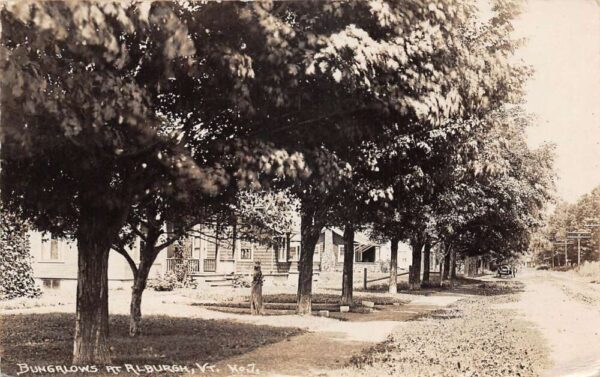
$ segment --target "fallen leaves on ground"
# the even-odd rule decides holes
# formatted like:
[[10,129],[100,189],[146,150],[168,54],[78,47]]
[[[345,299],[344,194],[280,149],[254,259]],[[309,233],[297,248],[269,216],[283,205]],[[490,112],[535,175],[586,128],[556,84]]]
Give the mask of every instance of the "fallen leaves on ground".
[[456,376],[475,377],[479,376],[522,377],[539,375],[547,363],[546,349],[539,333],[526,322],[518,317],[514,311],[494,307],[494,305],[516,299],[514,294],[497,294],[519,289],[518,283],[506,282],[479,284],[480,297],[473,297],[463,300],[449,308],[435,313],[429,318],[412,322],[396,331],[388,340],[353,358],[350,367],[345,369],[343,375],[352,376],[392,375],[405,376]]

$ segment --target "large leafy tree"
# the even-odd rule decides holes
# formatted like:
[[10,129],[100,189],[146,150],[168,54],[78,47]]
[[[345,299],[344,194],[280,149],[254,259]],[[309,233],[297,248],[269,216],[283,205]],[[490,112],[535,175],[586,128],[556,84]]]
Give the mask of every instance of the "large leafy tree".
[[509,259],[525,252],[528,248],[533,234],[543,225],[545,205],[552,200],[554,187],[553,154],[551,146],[543,146],[537,149],[530,149],[526,143],[525,130],[531,121],[518,109],[502,109],[490,116],[489,121],[495,125],[487,135],[487,139],[495,141],[485,145],[474,165],[476,169],[487,171],[477,175],[470,188],[472,195],[467,196],[472,210],[468,216],[462,216],[459,222],[455,222],[454,232],[445,234],[453,248],[463,256],[487,255],[495,259]]
[[[242,137],[241,115],[253,113],[243,81],[254,77],[247,65],[250,58],[235,52],[245,49],[227,28],[245,17],[243,10],[252,6],[239,4],[220,7],[227,11],[224,17],[212,17],[220,8],[215,4],[198,7],[169,3],[49,3],[19,2],[2,8],[2,97],[2,194],[7,206],[15,208],[38,229],[78,239],[79,263],[74,363],[109,363],[107,275],[108,253],[134,206],[153,193],[184,199],[191,191],[214,196],[236,181],[240,185],[260,185],[257,169],[300,175],[303,170],[300,156],[278,153],[257,134],[255,138]],[[266,154],[275,157],[275,163],[259,159]],[[247,122],[255,130],[262,124]],[[259,28],[254,34],[268,32]]]

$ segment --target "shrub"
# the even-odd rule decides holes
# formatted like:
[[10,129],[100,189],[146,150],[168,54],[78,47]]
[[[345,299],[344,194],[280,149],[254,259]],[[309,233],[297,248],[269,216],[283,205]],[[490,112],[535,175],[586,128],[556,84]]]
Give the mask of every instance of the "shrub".
[[597,262],[584,262],[580,267],[576,268],[576,273],[579,275],[586,277],[600,278],[600,262],[596,261]]
[[162,275],[159,274],[157,278],[149,281],[148,283],[148,287],[153,289],[156,291],[172,291],[178,288],[190,288],[195,289],[198,287],[198,283],[190,276],[185,276],[183,281],[179,281],[176,272],[172,271],[168,271]]
[[232,285],[235,288],[250,288],[252,285],[252,277],[250,276],[237,275],[233,276]]
[[389,273],[390,263],[390,261],[388,260],[383,260],[379,262],[380,266],[380,272],[385,273]]
[[183,282],[179,283],[180,286],[184,288],[189,288],[194,289],[198,288],[198,282],[190,276],[188,275],[186,275],[185,280],[184,278]]
[[14,213],[10,213],[0,206],[0,277],[0,300],[22,297],[32,298],[40,295],[41,291],[34,281],[32,268],[28,234],[28,228],[27,224],[19,219]]
[[159,274],[157,278],[149,281],[148,286],[156,291],[171,291],[178,287],[178,283],[177,278],[174,272],[169,271],[162,275]]

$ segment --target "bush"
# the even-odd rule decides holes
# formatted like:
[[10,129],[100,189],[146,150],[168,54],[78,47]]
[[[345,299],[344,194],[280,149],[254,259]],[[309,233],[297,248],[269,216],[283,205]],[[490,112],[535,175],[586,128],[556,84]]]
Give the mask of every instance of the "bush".
[[173,291],[178,286],[178,282],[175,273],[169,271],[162,275],[159,274],[157,278],[153,280],[149,281],[148,286],[156,291]]
[[14,214],[9,212],[0,205],[0,277],[0,300],[11,299],[21,297],[32,298],[40,295],[41,291],[34,281],[32,268],[28,234],[28,227],[26,223],[22,221]]
[[252,277],[250,276],[237,275],[233,276],[232,285],[235,288],[250,288],[252,285]]
[[579,275],[586,277],[600,278],[600,262],[596,261],[597,262],[584,262],[580,267],[576,268],[576,273]]
[[390,261],[388,260],[383,260],[379,262],[380,266],[380,272],[385,273],[389,273],[390,263]]
[[178,288],[180,286],[184,288],[189,288],[194,289],[198,288],[198,282],[190,276],[188,275],[187,274],[183,282],[179,283],[179,284]]
[[198,283],[190,276],[185,276],[184,280],[180,282],[177,277],[177,272],[169,271],[162,275],[159,274],[157,278],[149,281],[148,283],[148,287],[153,289],[156,291],[172,291],[178,288],[190,288],[195,289],[198,287]]

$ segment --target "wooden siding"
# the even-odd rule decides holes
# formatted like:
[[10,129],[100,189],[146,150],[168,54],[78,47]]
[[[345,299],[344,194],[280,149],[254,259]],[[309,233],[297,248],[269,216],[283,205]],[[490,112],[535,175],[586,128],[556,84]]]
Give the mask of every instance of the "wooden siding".
[[272,246],[263,244],[241,241],[240,248],[252,248],[252,259],[248,260],[242,259],[238,256],[236,262],[236,272],[241,273],[252,273],[254,269],[254,265],[256,261],[260,261],[263,274],[270,274],[279,272],[275,252]]

